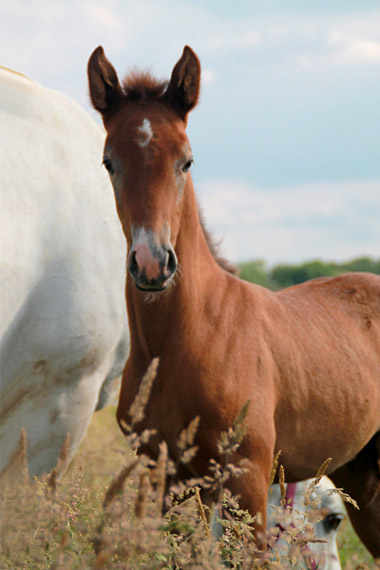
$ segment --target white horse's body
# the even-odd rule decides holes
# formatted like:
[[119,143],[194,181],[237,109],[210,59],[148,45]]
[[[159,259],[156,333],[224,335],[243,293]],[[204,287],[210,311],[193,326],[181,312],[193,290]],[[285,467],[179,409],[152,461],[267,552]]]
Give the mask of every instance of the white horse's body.
[[117,217],[108,177],[100,163],[104,138],[103,132],[79,106],[62,94],[47,89],[17,73],[0,68],[0,175],[1,187],[0,250],[1,311],[0,320],[1,364],[1,469],[6,466],[18,444],[21,429],[25,427],[28,444],[28,461],[31,474],[47,472],[55,466],[60,449],[68,432],[71,437],[69,457],[73,455],[87,428],[95,408],[105,405],[109,391],[121,375],[129,349],[129,338],[124,294],[125,272],[125,244]]
[[[341,498],[335,493],[329,494],[335,488],[333,484],[327,477],[323,477],[311,496],[311,501],[315,502],[316,506],[310,506],[311,510],[321,509],[319,522],[313,522],[315,537],[323,542],[310,543],[305,550],[306,559],[311,554],[312,561],[308,566],[299,559],[297,560],[300,568],[310,567],[320,570],[340,570],[341,568],[336,540],[337,528],[346,515],[346,511]],[[308,510],[302,502],[306,489],[313,480],[307,480],[296,484],[294,500],[290,513],[288,508],[286,513],[281,506],[281,493],[279,485],[271,485],[268,506],[268,528],[274,528],[278,538],[273,549],[280,554],[282,560],[288,560],[291,551],[291,547],[286,539],[287,535],[286,529],[294,530],[303,528],[308,521],[306,514]]]

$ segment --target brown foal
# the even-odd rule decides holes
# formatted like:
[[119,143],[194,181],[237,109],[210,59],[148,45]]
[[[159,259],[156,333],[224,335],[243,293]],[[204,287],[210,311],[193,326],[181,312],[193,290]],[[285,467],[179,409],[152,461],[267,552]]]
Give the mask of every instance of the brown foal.
[[328,473],[338,487],[343,487],[360,505],[361,511],[348,510],[353,523],[362,540],[374,556],[380,556],[380,503],[379,480],[380,432],[380,277],[370,274],[348,274],[333,278],[318,279],[277,292],[244,282],[226,270],[225,264],[213,254],[200,219],[190,173],[193,155],[186,131],[188,115],[198,102],[200,83],[200,64],[196,55],[188,46],[174,68],[169,82],[159,82],[146,73],[133,73],[120,84],[116,73],[100,46],[91,54],[88,69],[92,105],[101,113],[107,133],[103,160],[113,183],[118,213],[128,244],[127,304],[131,337],[131,352],[125,368],[117,418],[128,421],[128,412],[142,377],[153,357],[160,357],[159,369],[140,430],[155,427],[157,434],[148,451],[155,457],[159,440],[165,439],[175,459],[178,434],[196,415],[201,417],[197,438],[199,452],[189,468],[195,476],[207,474],[210,457],[218,459],[217,442],[221,432],[229,427],[247,400],[251,401],[247,418],[247,432],[234,459],[247,458],[249,467],[246,475],[229,481],[230,490],[241,497],[241,506],[254,514],[261,511],[265,523],[268,480],[274,453],[282,449],[281,459],[288,481],[295,481],[310,478],[327,457],[333,457]]

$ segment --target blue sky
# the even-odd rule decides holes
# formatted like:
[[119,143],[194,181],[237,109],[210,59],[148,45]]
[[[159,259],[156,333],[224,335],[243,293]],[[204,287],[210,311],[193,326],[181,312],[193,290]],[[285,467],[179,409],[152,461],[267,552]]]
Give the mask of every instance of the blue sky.
[[64,92],[78,101],[96,118],[88,103],[86,76],[87,58],[97,45],[101,44],[121,76],[132,66],[149,67],[161,77],[168,77],[185,44],[192,46],[201,58],[203,72],[202,101],[189,120],[189,133],[195,157],[193,178],[210,227],[223,239],[225,253],[235,260],[264,257],[269,263],[299,261],[316,257],[339,260],[364,255],[380,256],[380,5],[379,1],[237,0],[109,0],[105,3],[99,0],[0,0],[0,51],[3,65],[19,70],[47,86]]

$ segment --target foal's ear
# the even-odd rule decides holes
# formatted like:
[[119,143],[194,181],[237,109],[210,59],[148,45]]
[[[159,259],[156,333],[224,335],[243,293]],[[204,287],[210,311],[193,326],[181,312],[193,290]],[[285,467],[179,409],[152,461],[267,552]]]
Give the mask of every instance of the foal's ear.
[[200,87],[201,66],[198,57],[190,47],[185,46],[182,56],[175,66],[167,89],[166,94],[170,102],[185,121],[188,114],[196,105],[199,97]]
[[115,69],[106,57],[102,46],[98,46],[92,54],[88,63],[88,76],[90,96],[94,108],[104,115],[115,105],[122,95],[122,91]]

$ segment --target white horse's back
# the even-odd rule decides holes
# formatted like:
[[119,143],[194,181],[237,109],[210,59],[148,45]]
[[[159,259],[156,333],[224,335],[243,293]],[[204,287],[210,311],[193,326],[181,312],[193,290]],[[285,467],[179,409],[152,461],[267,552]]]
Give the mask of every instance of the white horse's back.
[[104,140],[103,132],[79,106],[64,95],[47,89],[21,75],[0,68],[0,139],[1,215],[0,223],[1,261],[0,275],[1,285],[1,456],[2,468],[6,465],[17,446],[21,428],[25,428],[28,440],[28,459],[31,472],[38,474],[54,467],[61,446],[68,432],[71,436],[70,456],[74,451],[84,434],[99,399],[101,387],[104,383],[103,399],[109,385],[118,379],[123,369],[129,345],[124,295],[125,245],[117,218],[108,179],[99,162]]

